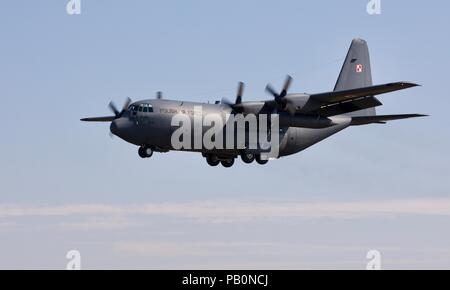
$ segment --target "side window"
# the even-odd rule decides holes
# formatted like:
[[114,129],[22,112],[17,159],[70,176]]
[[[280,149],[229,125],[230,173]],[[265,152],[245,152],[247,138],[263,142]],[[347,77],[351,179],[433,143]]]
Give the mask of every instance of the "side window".
[[138,111],[141,112],[143,111],[143,107],[144,106],[140,105]]
[[149,104],[148,107],[149,105],[148,110],[148,112],[153,112],[153,108],[152,105]]
[[148,108],[146,105],[143,109],[143,112],[148,112]]

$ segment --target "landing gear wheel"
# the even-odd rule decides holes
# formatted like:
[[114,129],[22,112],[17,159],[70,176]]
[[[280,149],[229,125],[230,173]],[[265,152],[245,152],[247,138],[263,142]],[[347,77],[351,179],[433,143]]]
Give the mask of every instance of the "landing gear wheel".
[[218,157],[212,156],[211,155],[206,157],[206,162],[207,160],[208,165],[212,166],[216,166],[219,165],[220,162],[221,161],[216,158]]
[[234,158],[230,159],[224,160],[221,161],[222,166],[226,167],[224,168],[229,168],[233,166],[234,162]]
[[147,158],[151,157],[153,155],[153,151],[152,148],[148,147],[144,147],[144,149],[143,150],[146,157]]
[[241,158],[243,162],[248,164],[252,163],[255,159],[255,154],[250,153],[246,152],[242,152],[241,154]]
[[264,165],[268,163],[268,159],[265,160],[261,159],[261,155],[259,154],[257,155],[256,156],[256,162],[261,165]]
[[139,156],[142,158],[148,158],[152,156],[153,155],[153,151],[152,148],[144,146],[145,147],[139,147],[138,152]]
[[138,151],[138,155],[142,158],[146,158],[146,156],[144,152],[144,148],[143,147],[139,147]]

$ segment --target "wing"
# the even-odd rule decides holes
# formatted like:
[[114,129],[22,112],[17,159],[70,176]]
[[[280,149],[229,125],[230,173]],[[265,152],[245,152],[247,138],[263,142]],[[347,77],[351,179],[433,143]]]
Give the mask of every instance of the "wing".
[[104,117],[95,117],[79,119],[82,121],[91,122],[110,122],[112,121],[117,117],[113,116],[108,116]]
[[372,116],[356,117],[352,117],[352,120],[350,125],[356,126],[363,125],[372,124],[374,123],[383,124],[388,121],[389,121],[412,118],[421,117],[427,117],[427,115],[415,114],[407,114],[403,115],[382,115]]
[[348,113],[382,105],[382,103],[373,96],[411,88],[419,85],[407,82],[396,82],[394,83],[390,83],[347,90],[335,91],[309,95],[301,94],[291,94],[286,97],[287,101],[294,105],[296,113],[311,114],[316,114],[326,117]]
[[336,91],[311,95],[310,97],[315,100],[323,104],[329,104],[347,101],[354,100],[364,97],[378,95],[400,90],[407,89],[413,87],[420,86],[417,84],[405,82],[397,82],[395,83],[391,83],[379,85],[360,88],[340,91]]

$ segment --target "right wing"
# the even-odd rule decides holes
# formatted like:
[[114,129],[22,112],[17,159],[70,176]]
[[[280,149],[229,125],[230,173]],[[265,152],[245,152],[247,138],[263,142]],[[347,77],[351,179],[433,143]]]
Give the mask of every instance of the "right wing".
[[330,104],[347,101],[354,100],[363,97],[378,95],[400,90],[407,89],[413,87],[420,86],[417,84],[405,82],[397,82],[395,83],[391,83],[360,88],[340,91],[326,92],[328,93],[313,94],[310,96],[313,100],[317,101],[322,104]]
[[352,117],[352,120],[350,125],[355,126],[371,124],[375,123],[376,124],[383,124],[389,121],[419,117],[427,117],[427,115],[415,114],[406,114],[404,115],[382,115],[370,116],[356,117]]
[[380,106],[382,103],[376,98],[374,96],[418,86],[417,84],[406,82],[397,82],[391,83],[346,90],[336,91],[308,95],[302,94],[291,94],[286,97],[291,103],[295,104],[296,113],[311,114],[327,117],[344,114],[369,108]]

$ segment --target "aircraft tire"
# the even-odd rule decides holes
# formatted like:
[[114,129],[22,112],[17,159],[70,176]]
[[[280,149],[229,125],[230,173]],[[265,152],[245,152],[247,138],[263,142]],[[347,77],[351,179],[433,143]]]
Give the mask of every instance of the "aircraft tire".
[[148,158],[152,156],[153,154],[153,150],[149,147],[139,147],[138,152],[138,153],[141,158]]
[[221,160],[217,160],[219,159],[212,157],[214,156],[208,156],[207,155],[206,160],[208,164],[209,165],[214,167],[215,166],[219,165],[220,161]]
[[268,163],[268,160],[265,160],[261,159],[261,155],[257,154],[259,155],[256,155],[256,162],[261,165],[264,165]]
[[242,152],[241,154],[241,158],[243,162],[248,164],[252,163],[255,159],[255,155],[251,153]]
[[139,147],[138,151],[138,155],[142,158],[146,158],[145,151],[144,153],[144,149],[143,147]]
[[148,147],[143,147],[143,151],[146,158],[148,158],[152,156],[153,154],[153,152],[152,148]]
[[222,160],[221,162],[222,166],[226,168],[229,168],[233,166],[234,162],[234,158],[231,159],[226,160]]

